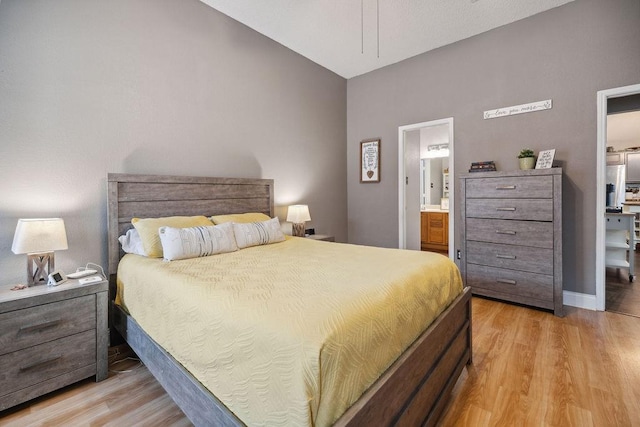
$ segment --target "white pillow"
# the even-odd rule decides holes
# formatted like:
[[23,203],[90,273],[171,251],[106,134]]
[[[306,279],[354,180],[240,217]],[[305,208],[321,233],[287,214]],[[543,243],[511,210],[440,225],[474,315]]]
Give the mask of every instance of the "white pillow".
[[135,228],[132,228],[127,231],[125,235],[121,235],[118,239],[121,244],[122,248],[125,253],[131,253],[139,255],[146,256],[142,242],[142,240],[138,232]]
[[236,241],[237,244],[240,249],[258,245],[264,245],[284,241],[285,237],[280,227],[279,219],[276,217],[266,221],[249,223],[233,223],[233,228]]
[[159,235],[162,246],[164,260],[176,260],[207,256],[217,254],[236,251],[238,248],[234,236],[233,227],[231,223],[227,223],[214,226],[201,226],[186,228],[176,228],[165,226],[159,228]]

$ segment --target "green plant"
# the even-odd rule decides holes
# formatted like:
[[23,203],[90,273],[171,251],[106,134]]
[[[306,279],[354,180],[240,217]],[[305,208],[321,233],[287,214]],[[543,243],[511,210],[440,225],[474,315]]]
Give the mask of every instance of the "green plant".
[[534,154],[533,150],[529,149],[522,149],[518,156],[518,158],[524,158],[535,157]]

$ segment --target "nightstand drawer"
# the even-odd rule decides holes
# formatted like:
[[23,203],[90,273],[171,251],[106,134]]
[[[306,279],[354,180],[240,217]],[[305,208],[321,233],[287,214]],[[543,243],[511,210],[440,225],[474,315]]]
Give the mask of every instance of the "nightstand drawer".
[[2,386],[0,390],[0,398],[17,390],[24,389],[34,385],[83,367],[96,364],[96,344],[95,329],[64,338],[10,353],[0,356],[0,382]]
[[96,308],[95,295],[88,295],[80,297],[0,314],[0,355],[5,354],[45,342],[50,341],[91,329],[95,331],[96,325]]
[[528,199],[545,198],[553,198],[553,176],[533,176],[525,177],[507,177],[491,178],[471,179],[467,181],[466,192],[468,199],[473,198],[524,198]]
[[466,223],[466,230],[467,240],[472,241],[478,241],[537,247],[553,249],[553,224],[549,222],[526,221],[477,218],[467,218]]
[[553,221],[554,216],[552,199],[466,199],[466,217],[504,219],[542,221]]
[[553,275],[553,250],[549,249],[510,245],[488,243],[471,241],[467,241],[467,263],[481,265],[503,268],[519,271],[523,271]]

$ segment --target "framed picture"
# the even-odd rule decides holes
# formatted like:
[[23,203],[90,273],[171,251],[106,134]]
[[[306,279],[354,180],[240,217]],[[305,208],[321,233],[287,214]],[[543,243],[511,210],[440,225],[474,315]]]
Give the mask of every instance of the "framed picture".
[[360,146],[360,160],[361,164],[360,173],[360,183],[375,183],[380,182],[380,155],[381,139],[370,139],[361,141]]
[[552,166],[555,154],[555,148],[550,150],[540,151],[538,157],[536,164],[535,169],[544,169],[551,168]]

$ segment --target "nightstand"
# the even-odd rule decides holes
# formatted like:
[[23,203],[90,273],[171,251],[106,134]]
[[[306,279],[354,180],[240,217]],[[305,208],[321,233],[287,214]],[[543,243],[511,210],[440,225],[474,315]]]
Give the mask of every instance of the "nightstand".
[[70,280],[56,287],[39,285],[21,290],[11,290],[13,285],[0,286],[0,387],[0,411],[94,375],[98,382],[107,378],[108,328],[107,320],[108,298],[108,281],[104,281],[80,286],[77,280]]
[[335,238],[334,236],[318,234],[313,234],[315,235],[309,235],[304,237],[307,238],[315,240],[327,241],[331,242],[335,242]]

